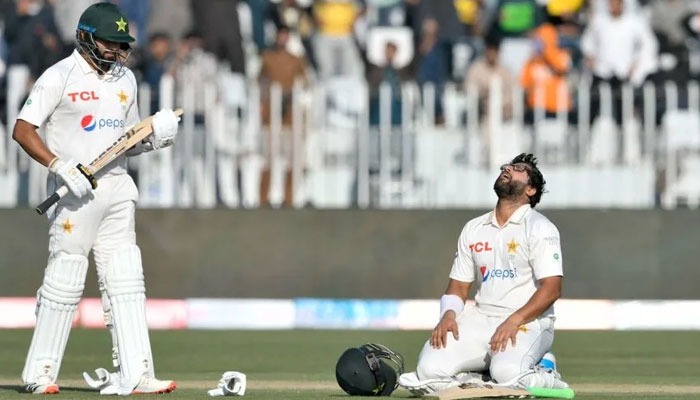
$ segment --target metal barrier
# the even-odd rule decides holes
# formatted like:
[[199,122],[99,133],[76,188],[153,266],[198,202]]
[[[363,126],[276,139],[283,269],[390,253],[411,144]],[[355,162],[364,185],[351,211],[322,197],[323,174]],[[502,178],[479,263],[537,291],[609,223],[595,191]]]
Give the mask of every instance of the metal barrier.
[[[372,100],[366,82],[349,78],[336,78],[304,87],[298,82],[289,94],[274,84],[268,91],[241,76],[223,72],[208,79],[204,87],[194,87],[191,81],[164,77],[160,87],[159,107],[183,107],[185,112],[178,141],[172,148],[146,154],[132,160],[130,165],[141,193],[140,207],[255,208],[259,206],[337,208],[490,208],[495,198],[489,189],[499,166],[520,152],[535,152],[550,186],[541,206],[557,208],[630,208],[677,207],[680,201],[696,208],[700,199],[700,179],[694,174],[700,155],[700,87],[694,80],[681,87],[670,81],[658,88],[649,82],[639,89],[627,85],[617,90],[604,83],[595,87],[583,77],[574,87],[574,108],[551,115],[539,110],[526,110],[522,89],[516,86],[511,92],[510,109],[504,113],[503,82],[493,81],[485,99],[473,88],[403,85],[399,95],[384,83]],[[32,162],[11,139],[11,123],[0,146],[0,180],[8,190],[0,197],[0,205],[8,207],[23,203],[22,187],[26,186],[26,202],[38,203],[44,195],[44,169]],[[139,94],[141,115],[153,114],[150,108],[152,91],[142,85]],[[17,88],[8,95],[8,117],[16,116],[17,100],[26,94]],[[195,91],[204,91],[199,105]]]

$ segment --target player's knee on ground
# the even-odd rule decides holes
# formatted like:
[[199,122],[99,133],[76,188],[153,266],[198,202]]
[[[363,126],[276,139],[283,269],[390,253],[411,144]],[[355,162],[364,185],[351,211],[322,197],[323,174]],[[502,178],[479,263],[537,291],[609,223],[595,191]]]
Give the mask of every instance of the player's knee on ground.
[[434,349],[430,347],[429,343],[426,344],[421,352],[416,370],[416,372],[420,380],[433,379],[448,378],[455,374],[446,359],[446,349]]
[[493,380],[501,384],[508,383],[514,380],[526,370],[521,369],[520,365],[518,365],[511,363],[492,363],[490,367],[490,374]]

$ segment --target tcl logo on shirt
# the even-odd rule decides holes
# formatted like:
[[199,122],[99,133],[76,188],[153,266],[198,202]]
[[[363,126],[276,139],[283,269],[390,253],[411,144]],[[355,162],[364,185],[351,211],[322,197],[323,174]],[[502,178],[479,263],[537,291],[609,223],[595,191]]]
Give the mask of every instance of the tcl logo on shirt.
[[82,129],[87,132],[92,132],[96,127],[99,129],[110,128],[115,130],[124,128],[125,121],[121,119],[111,118],[105,118],[97,119],[90,115],[86,115],[81,118],[80,124]]
[[486,251],[492,251],[492,249],[489,244],[489,242],[476,242],[476,243],[469,245],[469,249],[477,253],[479,252]]
[[485,266],[481,266],[480,270],[482,277],[482,282],[486,282],[489,278],[494,279],[501,279],[501,280],[517,278],[518,276],[516,268],[508,269],[489,269]]
[[67,94],[69,98],[70,98],[72,102],[80,101],[84,101],[99,100],[99,98],[95,93],[94,91],[82,91],[80,92],[75,92],[69,93]]

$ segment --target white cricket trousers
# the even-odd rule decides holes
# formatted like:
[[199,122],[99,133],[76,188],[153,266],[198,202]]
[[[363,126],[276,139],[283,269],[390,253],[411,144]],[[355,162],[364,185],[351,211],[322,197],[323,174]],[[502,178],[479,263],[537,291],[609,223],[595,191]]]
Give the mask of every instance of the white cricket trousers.
[[[128,174],[102,176],[98,181],[98,187],[88,196],[78,199],[70,193],[58,202],[54,209],[48,213],[50,226],[49,233],[49,260],[61,254],[84,255],[86,258],[92,249],[99,279],[103,278],[106,267],[114,250],[127,245],[135,244],[135,209],[138,196],[138,189]],[[57,182],[50,174],[47,186],[47,193],[54,193]]]
[[474,307],[467,306],[458,317],[459,340],[455,340],[452,333],[448,333],[446,348],[433,349],[427,340],[420,354],[416,371],[420,380],[452,377],[461,372],[478,372],[489,371],[492,378],[499,383],[508,382],[534,366],[551,347],[554,335],[553,328],[554,317],[543,317],[530,322],[522,327],[516,336],[516,346],[512,347],[510,340],[505,351],[494,353],[490,350],[489,342],[497,327],[505,320],[507,316],[487,316]]

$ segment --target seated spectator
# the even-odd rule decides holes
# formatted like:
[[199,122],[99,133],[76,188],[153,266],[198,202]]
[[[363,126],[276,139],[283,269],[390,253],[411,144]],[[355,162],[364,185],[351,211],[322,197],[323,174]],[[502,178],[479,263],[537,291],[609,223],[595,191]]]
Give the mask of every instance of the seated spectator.
[[513,78],[508,69],[501,65],[499,60],[500,40],[494,35],[486,37],[486,47],[483,55],[479,58],[469,67],[465,81],[465,90],[476,90],[479,101],[480,116],[485,117],[489,112],[489,95],[491,90],[491,86],[495,79],[498,79],[501,88],[502,108],[501,112],[504,119],[510,119],[512,112],[512,96]]
[[[274,23],[276,29],[283,27],[288,28],[291,34],[290,39],[297,38],[301,41],[303,48],[300,53],[294,52],[300,56],[305,53],[307,59],[312,66],[317,67],[313,50],[311,39],[315,31],[315,26],[310,5],[301,5],[297,0],[281,0],[275,4],[271,4],[267,13],[267,18]],[[250,0],[254,2],[258,0]]]
[[402,83],[412,80],[412,72],[409,65],[401,68],[397,68],[396,61],[397,45],[389,40],[385,46],[385,61],[381,65],[369,64],[367,71],[367,80],[369,88],[370,102],[370,124],[375,126],[380,123],[380,105],[381,101],[380,94],[380,88],[384,85],[388,85],[391,92],[390,100],[391,104],[391,125],[396,126],[400,125],[402,120],[401,95],[401,87]]
[[571,67],[571,59],[569,53],[558,46],[558,34],[556,29],[552,24],[546,23],[538,27],[533,34],[536,50],[532,57],[527,61],[521,75],[521,83],[526,95],[526,101],[527,107],[526,122],[532,123],[536,110],[543,110],[546,117],[554,117],[560,112],[569,112],[571,108],[571,96],[567,81],[567,76]]

